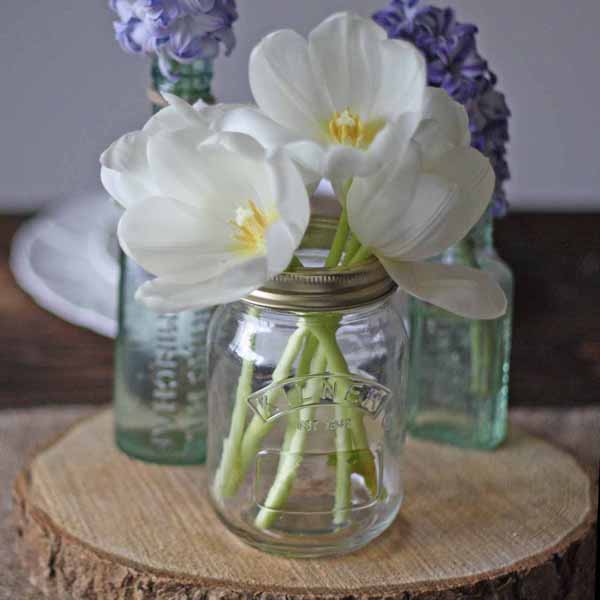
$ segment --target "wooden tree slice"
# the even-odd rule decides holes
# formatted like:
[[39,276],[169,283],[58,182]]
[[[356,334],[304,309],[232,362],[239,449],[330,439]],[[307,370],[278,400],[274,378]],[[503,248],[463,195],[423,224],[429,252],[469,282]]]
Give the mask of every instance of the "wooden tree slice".
[[113,447],[111,414],[105,413],[77,424],[34,458],[15,484],[15,508],[19,531],[19,551],[35,585],[62,598],[145,600],[255,599],[272,600],[336,599],[467,600],[592,600],[595,557],[595,493],[592,481],[569,455],[538,439],[515,430],[506,446],[494,453],[468,452],[418,441],[410,441],[406,453],[407,498],[397,521],[385,535],[360,552],[341,558],[325,560],[288,560],[261,553],[241,543],[216,519],[206,498],[206,473],[203,467],[171,468],[159,467],[130,460]]

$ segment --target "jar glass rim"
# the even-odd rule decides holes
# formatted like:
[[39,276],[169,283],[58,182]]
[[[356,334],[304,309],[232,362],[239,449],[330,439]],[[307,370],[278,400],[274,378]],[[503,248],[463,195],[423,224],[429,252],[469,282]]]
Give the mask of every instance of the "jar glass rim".
[[[244,298],[244,302],[262,307],[303,312],[318,312],[344,310],[366,305],[380,300],[394,292],[397,286],[377,259],[373,257],[365,262],[348,267],[331,269],[320,266],[311,266],[280,274]],[[319,216],[312,219],[300,250],[315,262],[320,250],[322,258],[335,235],[337,220],[332,218]]]

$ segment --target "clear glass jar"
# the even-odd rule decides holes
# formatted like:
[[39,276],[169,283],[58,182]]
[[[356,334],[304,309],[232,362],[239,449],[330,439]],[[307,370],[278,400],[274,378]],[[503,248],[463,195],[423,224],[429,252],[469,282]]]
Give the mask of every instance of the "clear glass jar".
[[[134,296],[137,288],[152,277],[122,253],[119,299],[119,326],[115,356],[114,407],[117,446],[130,456],[147,461],[162,464],[198,464],[204,462],[206,454],[207,395],[206,390],[206,337],[208,324],[212,311],[206,310],[167,315],[156,314],[135,301]],[[202,99],[207,102],[214,102],[210,89],[213,72],[211,61],[200,61],[187,65],[171,64],[172,70],[179,76],[175,82],[165,79],[155,60],[152,66],[152,86],[149,92],[154,112],[160,110],[163,101],[158,92],[167,92],[178,95],[190,103]]]
[[509,304],[507,312],[500,320],[474,321],[462,318],[430,305],[411,299],[409,308],[410,320],[411,359],[409,389],[410,409],[409,428],[412,435],[462,447],[480,449],[494,449],[504,441],[507,436],[510,357],[512,330],[512,314],[514,282],[511,270],[498,256],[493,245],[493,223],[491,214],[487,214],[466,239],[446,252],[440,259],[445,263],[463,265],[484,270],[491,274],[504,290]]
[[[311,557],[341,554],[356,550],[383,532],[397,516],[404,495],[401,462],[406,426],[406,384],[407,334],[392,301],[394,285],[377,260],[337,273],[323,269],[308,268],[282,275],[241,302],[219,308],[212,319],[209,332],[209,429],[208,465],[211,501],[223,522],[248,543],[263,550],[294,557]],[[331,227],[320,219],[309,231],[307,247],[315,230]],[[302,257],[305,265],[310,262],[310,251]]]

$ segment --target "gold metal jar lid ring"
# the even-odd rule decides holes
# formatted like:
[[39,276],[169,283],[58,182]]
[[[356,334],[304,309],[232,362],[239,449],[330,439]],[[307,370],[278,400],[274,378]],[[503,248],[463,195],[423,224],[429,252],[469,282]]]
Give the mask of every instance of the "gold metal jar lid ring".
[[[244,298],[244,302],[262,307],[300,312],[321,312],[346,310],[370,304],[386,297],[396,289],[396,285],[378,260],[374,257],[363,263],[349,267],[332,269],[322,268],[306,268],[280,274],[260,288]],[[317,217],[312,219],[306,236],[301,250],[327,249],[335,234],[336,220],[323,217]]]

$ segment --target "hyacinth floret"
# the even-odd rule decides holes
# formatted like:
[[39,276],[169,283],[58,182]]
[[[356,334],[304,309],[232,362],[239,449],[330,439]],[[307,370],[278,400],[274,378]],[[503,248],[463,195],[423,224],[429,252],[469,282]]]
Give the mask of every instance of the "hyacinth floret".
[[114,24],[116,38],[124,50],[130,53],[157,56],[162,73],[171,80],[177,78],[172,70],[172,62],[187,64],[200,60],[212,60],[217,58],[223,46],[226,54],[230,54],[236,43],[233,26],[238,17],[235,0],[109,0],[109,6],[118,15],[118,19]]
[[477,46],[478,26],[457,21],[453,8],[441,8],[421,3],[421,0],[392,0],[388,6],[374,15],[374,20],[386,30],[390,38],[407,40],[419,48],[427,60],[429,85],[442,88],[454,99],[465,106],[469,114],[472,145],[486,155],[492,163],[497,177],[497,183],[493,201],[494,216],[504,216],[507,210],[507,203],[504,184],[511,177],[506,157],[506,145],[509,140],[509,122],[510,112],[504,95],[496,89],[497,77],[489,68],[487,61],[480,55]]

